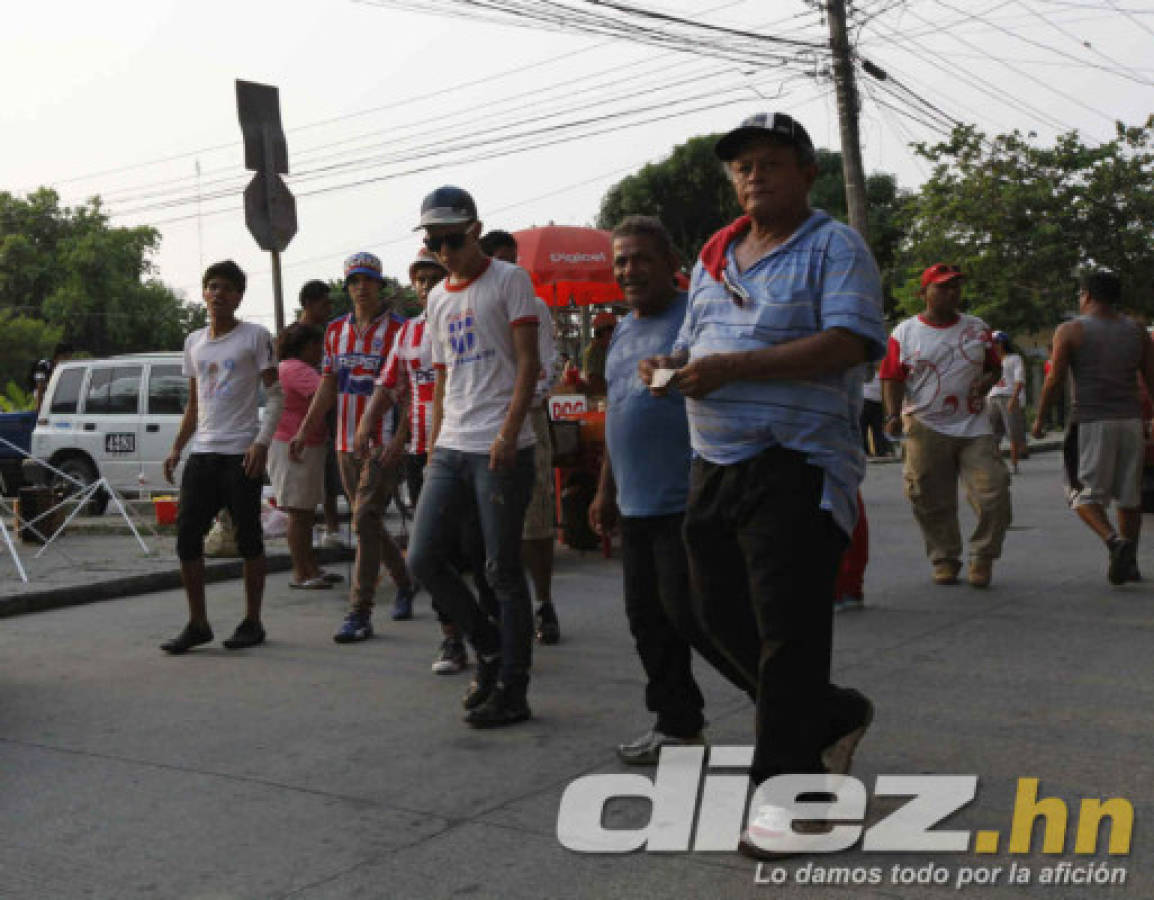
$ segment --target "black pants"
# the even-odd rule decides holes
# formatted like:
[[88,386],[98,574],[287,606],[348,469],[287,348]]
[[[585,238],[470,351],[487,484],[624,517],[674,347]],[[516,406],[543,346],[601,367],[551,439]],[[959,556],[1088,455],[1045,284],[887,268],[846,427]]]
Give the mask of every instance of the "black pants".
[[724,657],[715,652],[694,617],[689,580],[688,562],[682,536],[684,516],[680,514],[649,517],[621,517],[621,530],[625,609],[631,633],[647,679],[645,698],[647,709],[657,715],[656,729],[666,734],[684,738],[696,735],[704,725],[704,700],[691,671],[691,647],[697,650],[719,670],[729,668],[731,680],[735,672]]
[[[863,449],[866,455],[889,456],[892,452],[891,444],[884,431],[885,418],[883,403],[865,398],[860,418],[860,427],[863,444]],[[873,448],[871,453],[870,440],[872,435]]]
[[427,454],[412,454],[406,453],[403,458],[403,473],[408,491],[410,503],[415,511],[423,483],[423,473],[427,460]]
[[740,688],[756,696],[755,750],[750,775],[755,784],[782,773],[822,773],[821,751],[852,726],[861,706],[830,682],[834,588],[840,557],[849,541],[819,504],[824,472],[806,463],[802,454],[775,446],[748,460],[728,466],[715,465],[698,458],[692,464],[690,498],[684,528],[697,616],[714,648],[728,659],[738,674],[730,679]]
[[220,509],[227,509],[235,527],[238,552],[243,559],[262,557],[264,550],[260,509],[262,480],[247,477],[244,472],[242,455],[207,453],[192,453],[186,462],[181,479],[177,525],[177,556],[183,563],[203,558],[204,537]]

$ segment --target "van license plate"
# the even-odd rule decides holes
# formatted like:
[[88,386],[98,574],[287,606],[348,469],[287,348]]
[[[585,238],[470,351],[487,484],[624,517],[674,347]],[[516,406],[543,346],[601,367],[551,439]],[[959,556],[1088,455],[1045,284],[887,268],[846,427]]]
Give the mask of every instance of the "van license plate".
[[108,433],[105,438],[105,452],[110,454],[125,453],[133,453],[137,450],[135,446],[136,438],[135,433]]

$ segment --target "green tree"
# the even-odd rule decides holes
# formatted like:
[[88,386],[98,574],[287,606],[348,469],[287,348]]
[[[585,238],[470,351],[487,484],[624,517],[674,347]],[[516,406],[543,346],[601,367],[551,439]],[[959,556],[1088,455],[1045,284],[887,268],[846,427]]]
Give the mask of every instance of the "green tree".
[[684,263],[690,265],[709,236],[741,213],[728,178],[713,149],[720,135],[708,134],[695,137],[674,148],[669,157],[659,162],[647,164],[637,172],[624,178],[609,189],[602,200],[597,221],[598,228],[611,229],[627,215],[642,214],[658,217],[667,228]]
[[[741,214],[729,179],[713,148],[721,134],[709,134],[692,138],[674,149],[666,160],[649,164],[611,187],[603,198],[597,220],[598,227],[610,229],[629,214],[646,214],[658,217],[670,231],[676,247],[687,265],[694,261],[702,245],[714,232]],[[870,243],[886,284],[902,235],[897,216],[901,201],[895,178],[890,174],[874,173],[867,177]],[[843,221],[847,219],[841,152],[819,149],[817,153],[818,175],[810,195],[812,205]]]
[[[51,324],[39,318],[18,313],[11,310],[0,309],[0,384],[7,385],[12,382],[22,390],[31,390],[30,375],[33,366],[39,359],[51,357],[53,349],[62,338],[63,330],[60,325]],[[6,394],[14,401],[19,398],[6,389]]]
[[[113,228],[97,197],[76,208],[61,207],[56,192],[43,188],[23,197],[0,191],[0,310],[54,325],[58,335],[94,356],[137,351],[179,349],[187,332],[206,321],[203,306],[186,303],[156,277],[152,258],[159,246],[160,234],[151,227]],[[6,354],[0,358],[0,384],[10,376],[20,382],[24,377]]]
[[918,276],[925,266],[940,260],[959,264],[967,274],[968,308],[997,328],[1018,332],[1048,328],[1075,308],[1074,276],[1084,267],[1107,267],[1120,275],[1125,285],[1124,304],[1146,316],[1154,311],[1149,285],[1154,277],[1154,159],[1152,119],[1141,128],[1118,124],[1114,140],[1094,147],[1083,144],[1076,131],[1060,136],[1052,146],[1038,146],[1018,131],[989,139],[972,127],[958,127],[947,142],[915,145],[916,152],[934,164],[930,179],[903,206],[898,221],[908,234],[899,254],[897,293],[905,312],[915,312],[923,305],[917,296]]
[[[416,293],[410,285],[402,287],[399,281],[391,276],[385,276],[381,296],[389,299],[393,311],[406,318],[410,318],[420,314],[420,308],[416,302]],[[341,279],[328,279],[330,296],[333,303],[333,318],[353,312],[353,305]]]

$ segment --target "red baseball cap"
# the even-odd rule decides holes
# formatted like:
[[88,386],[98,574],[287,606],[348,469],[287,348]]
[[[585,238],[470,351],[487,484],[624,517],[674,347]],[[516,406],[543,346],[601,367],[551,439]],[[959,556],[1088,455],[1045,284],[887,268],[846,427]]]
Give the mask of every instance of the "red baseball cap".
[[958,266],[945,263],[935,263],[924,270],[921,277],[921,284],[923,288],[930,284],[937,284],[946,282],[956,279],[964,279],[965,277]]

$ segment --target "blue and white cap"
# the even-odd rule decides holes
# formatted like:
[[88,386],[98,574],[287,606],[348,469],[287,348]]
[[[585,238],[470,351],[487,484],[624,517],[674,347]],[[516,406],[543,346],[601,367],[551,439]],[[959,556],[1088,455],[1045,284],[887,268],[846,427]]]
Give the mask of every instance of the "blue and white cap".
[[383,282],[382,265],[378,257],[368,252],[358,252],[348,257],[344,264],[344,276],[346,283],[351,276],[358,274],[364,274]]

